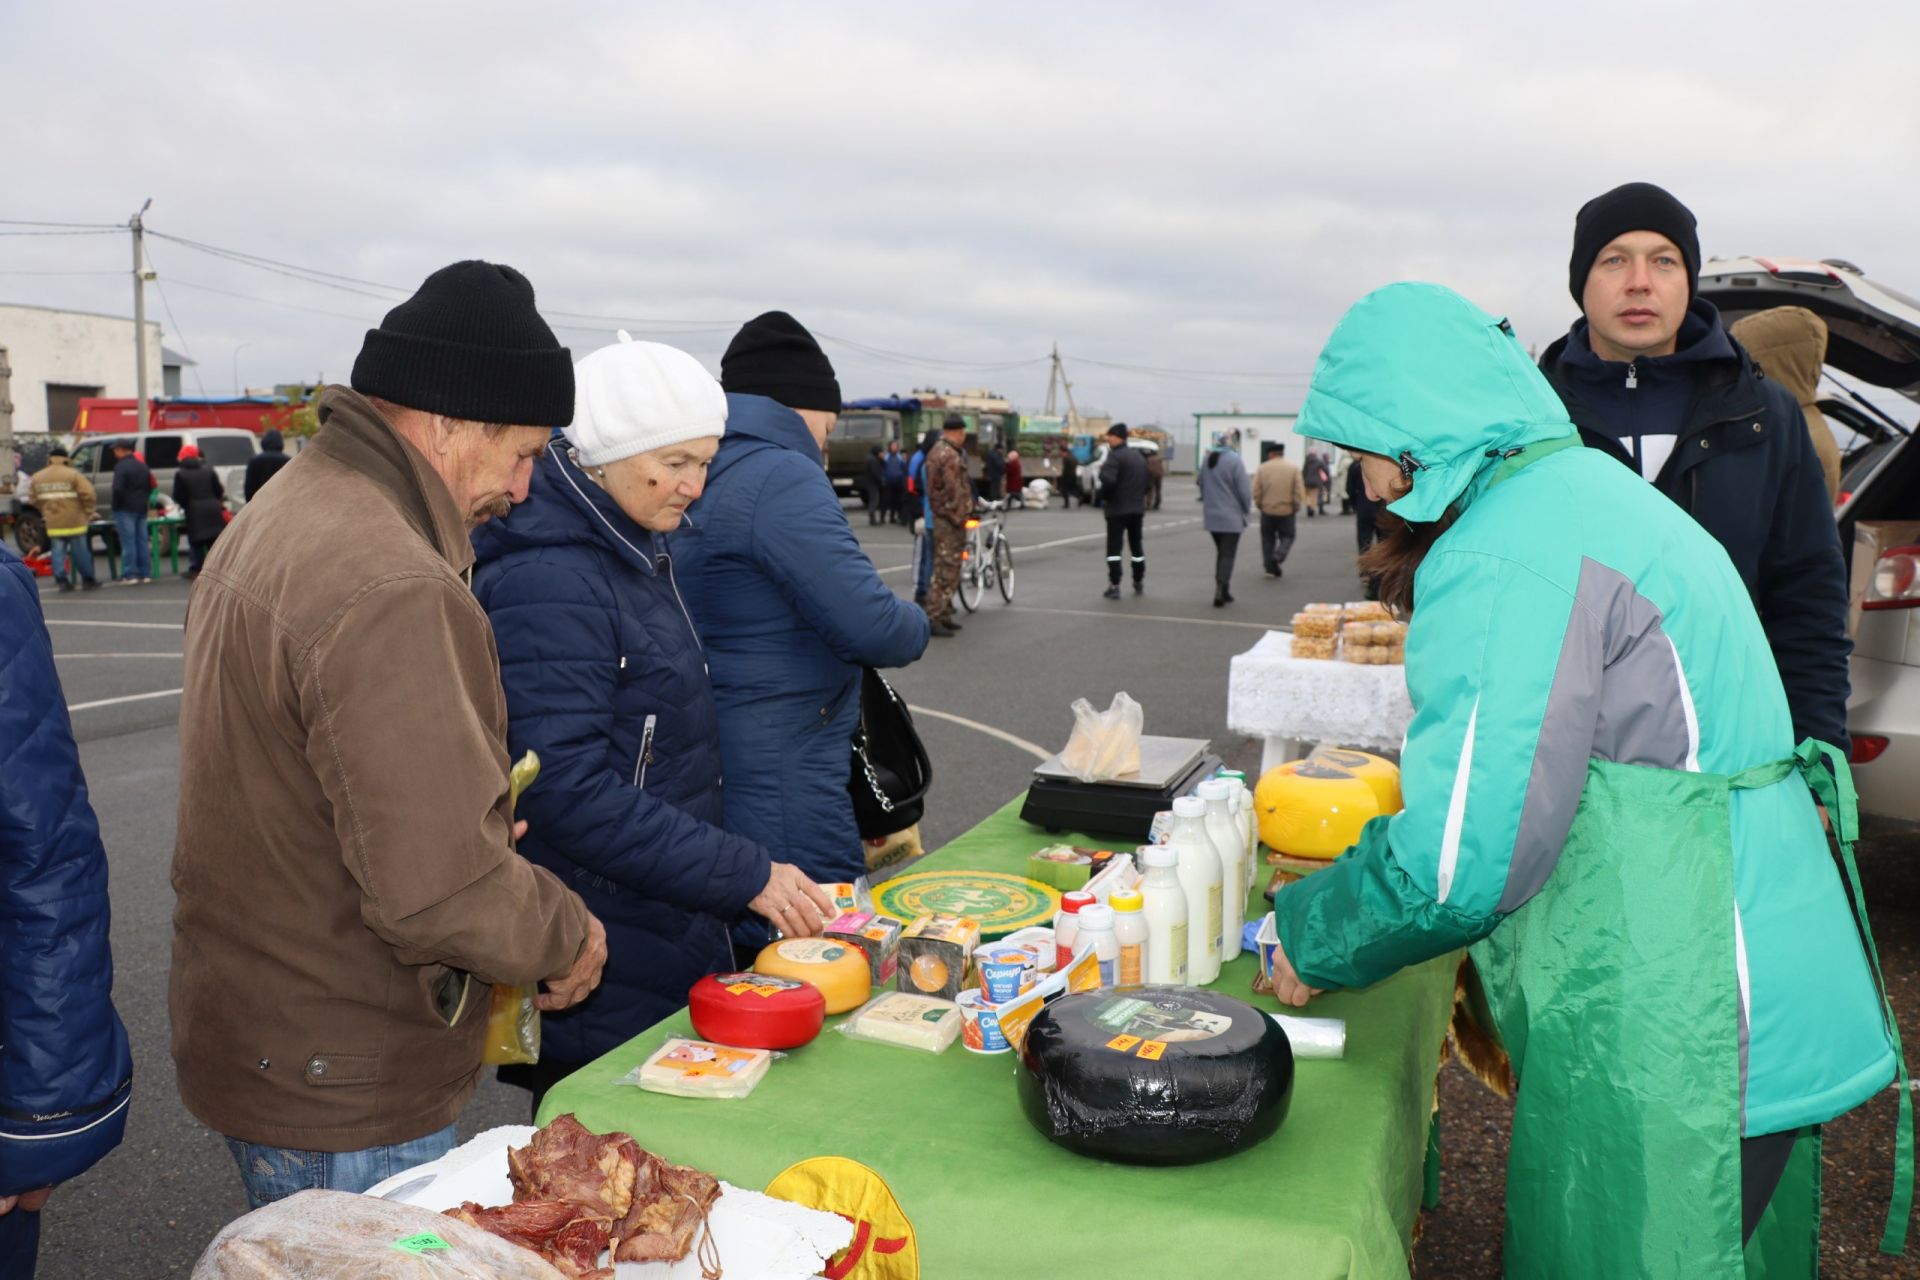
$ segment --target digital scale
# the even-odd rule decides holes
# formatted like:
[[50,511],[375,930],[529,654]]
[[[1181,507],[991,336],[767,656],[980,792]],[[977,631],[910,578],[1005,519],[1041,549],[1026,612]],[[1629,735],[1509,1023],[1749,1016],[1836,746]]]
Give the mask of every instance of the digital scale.
[[1138,772],[1118,778],[1084,783],[1062,764],[1058,754],[1036,767],[1019,817],[1052,832],[1071,830],[1120,837],[1137,845],[1146,842],[1155,813],[1170,809],[1173,798],[1187,794],[1222,765],[1219,757],[1211,752],[1209,740],[1145,736],[1140,739],[1141,759]]

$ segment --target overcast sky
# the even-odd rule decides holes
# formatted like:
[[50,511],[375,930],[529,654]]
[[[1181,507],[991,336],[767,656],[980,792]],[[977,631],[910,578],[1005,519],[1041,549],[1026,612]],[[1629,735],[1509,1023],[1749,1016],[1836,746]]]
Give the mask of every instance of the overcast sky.
[[[530,275],[549,320],[577,356],[611,339],[612,322],[687,349],[714,368],[734,327],[762,309],[787,308],[822,335],[848,396],[987,385],[1038,411],[1056,341],[1081,402],[1135,422],[1179,422],[1198,409],[1296,409],[1316,351],[1345,307],[1370,288],[1405,277],[1442,281],[1513,320],[1523,340],[1545,346],[1574,315],[1565,266],[1575,209],[1622,180],[1665,184],[1697,212],[1704,252],[1846,257],[1896,287],[1920,292],[1920,4],[1564,5],[1538,3],[1150,4],[524,3],[130,4],[0,0],[0,218],[121,224],[150,195],[153,231],[391,288],[327,287],[154,238],[149,313],[200,364],[188,394],[249,385],[347,375],[363,331],[434,268],[464,256],[510,262]],[[131,314],[126,235],[0,235],[0,300]]]

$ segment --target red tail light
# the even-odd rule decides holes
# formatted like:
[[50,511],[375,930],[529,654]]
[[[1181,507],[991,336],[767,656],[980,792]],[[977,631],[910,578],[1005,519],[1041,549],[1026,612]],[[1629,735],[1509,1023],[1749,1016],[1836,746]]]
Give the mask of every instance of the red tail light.
[[1920,544],[1890,548],[1881,554],[1875,563],[1862,606],[1866,610],[1920,607]]
[[1848,763],[1855,765],[1870,763],[1883,754],[1889,746],[1890,740],[1886,737],[1878,736],[1854,735]]

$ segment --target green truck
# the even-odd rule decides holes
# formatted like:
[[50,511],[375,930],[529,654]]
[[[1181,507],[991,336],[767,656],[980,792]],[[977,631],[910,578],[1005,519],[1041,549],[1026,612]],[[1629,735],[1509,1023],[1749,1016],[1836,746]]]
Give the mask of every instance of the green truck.
[[1006,445],[1017,437],[1021,417],[1016,412],[950,408],[939,398],[883,397],[848,402],[842,409],[826,447],[826,469],[837,492],[858,497],[870,450],[877,444],[884,451],[889,443],[899,441],[902,453],[910,454],[928,431],[940,428],[948,414],[956,414],[968,422],[968,467],[977,479],[984,454],[996,443]]

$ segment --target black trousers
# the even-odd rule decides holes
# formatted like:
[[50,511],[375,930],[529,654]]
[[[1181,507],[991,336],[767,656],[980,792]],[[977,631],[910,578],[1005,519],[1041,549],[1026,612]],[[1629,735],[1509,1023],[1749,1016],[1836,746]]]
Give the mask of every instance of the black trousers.
[[1132,579],[1135,583],[1143,582],[1145,567],[1143,544],[1143,512],[1130,515],[1107,515],[1107,567],[1110,584],[1117,586],[1122,581],[1122,541],[1124,537],[1131,551]]
[[1238,532],[1228,533],[1211,533],[1216,549],[1215,577],[1218,588],[1224,591],[1228,588],[1237,554],[1237,549],[1242,535]]
[[1260,520],[1261,543],[1263,563],[1267,573],[1277,573],[1289,555],[1297,534],[1296,515],[1273,515],[1262,513]]
[[1358,551],[1363,554],[1368,550],[1377,538],[1377,526],[1375,514],[1364,513],[1356,513],[1356,534]]

